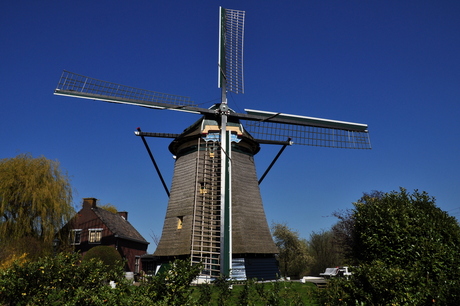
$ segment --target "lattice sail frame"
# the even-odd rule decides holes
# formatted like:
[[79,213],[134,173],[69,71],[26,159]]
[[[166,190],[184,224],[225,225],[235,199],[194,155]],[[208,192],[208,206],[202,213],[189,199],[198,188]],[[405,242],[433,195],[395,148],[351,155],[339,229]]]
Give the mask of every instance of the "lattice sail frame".
[[222,88],[222,78],[225,78],[226,82],[227,90],[237,94],[244,93],[243,60],[244,25],[245,19],[245,11],[229,9],[225,9],[221,7],[220,10],[220,30],[219,53],[219,70],[218,74],[219,78],[219,88]]
[[[247,114],[229,113],[229,117],[235,117],[242,120],[247,131],[256,139],[268,141],[286,141],[288,137],[297,145],[321,146],[335,148],[362,149],[371,149],[371,147],[367,125],[316,118],[261,111],[246,110]],[[168,109],[199,114],[214,114],[215,110],[211,108],[207,109],[194,106],[193,101],[188,97],[168,94],[145,90],[88,77],[67,71],[63,71],[55,91],[56,95],[68,96],[124,104],[160,109]]]
[[[141,89],[88,77],[64,70],[58,83],[55,94],[86,98],[90,96],[91,99],[98,99],[109,102],[118,102],[117,99],[122,100],[124,104],[130,104],[144,106],[145,102],[150,102],[152,106],[157,105],[159,109],[165,106],[192,106],[194,105],[190,98],[185,96],[174,95]],[[136,101],[142,101],[142,103],[136,103]]]
[[304,145],[336,148],[353,149],[371,149],[371,145],[368,131],[356,131],[318,127],[269,122],[261,122],[244,120],[244,125],[246,129],[254,138],[266,141],[281,142],[285,141],[289,138],[295,145]]

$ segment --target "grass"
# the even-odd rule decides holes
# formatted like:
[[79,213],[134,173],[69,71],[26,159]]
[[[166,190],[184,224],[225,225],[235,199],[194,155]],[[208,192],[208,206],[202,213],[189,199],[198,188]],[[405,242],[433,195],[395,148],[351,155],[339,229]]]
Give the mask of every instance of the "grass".
[[228,286],[218,284],[214,285],[201,285],[193,287],[192,300],[198,301],[200,305],[307,305],[319,305],[316,301],[316,287],[313,283],[287,282],[280,281],[276,282],[257,283],[250,281],[239,284],[233,284],[230,290]]

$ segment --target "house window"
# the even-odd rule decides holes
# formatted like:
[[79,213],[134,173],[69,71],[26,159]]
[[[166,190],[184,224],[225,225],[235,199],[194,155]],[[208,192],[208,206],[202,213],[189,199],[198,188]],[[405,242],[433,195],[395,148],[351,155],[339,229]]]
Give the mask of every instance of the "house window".
[[141,257],[137,256],[136,255],[135,260],[134,273],[138,274],[140,270],[139,269],[140,262],[140,258]]
[[102,228],[97,228],[99,229],[89,229],[89,238],[88,242],[96,244],[101,243],[102,233]]
[[70,244],[73,245],[79,245],[81,242],[81,234],[82,230],[80,229],[72,229],[70,233]]
[[183,216],[178,216],[177,219],[177,229],[182,229],[183,223]]

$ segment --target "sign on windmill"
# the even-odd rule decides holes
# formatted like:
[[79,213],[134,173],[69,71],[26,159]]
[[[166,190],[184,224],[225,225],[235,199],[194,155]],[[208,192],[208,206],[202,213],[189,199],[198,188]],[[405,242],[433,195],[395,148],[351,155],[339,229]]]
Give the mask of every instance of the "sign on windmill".
[[[245,109],[245,113],[235,113],[227,104],[227,92],[243,93],[243,59],[244,11],[219,8],[219,49],[218,82],[221,92],[221,101],[209,108],[197,107],[189,97],[159,93],[104,81],[65,71],[61,75],[55,94],[66,96],[141,106],[156,109],[165,109],[200,114],[201,118],[180,134],[151,133],[138,130],[134,133],[141,137],[158,172],[169,198],[161,239],[154,254],[158,264],[166,263],[175,258],[188,258],[192,263],[201,263],[205,265],[202,275],[208,277],[224,276],[243,278],[274,279],[279,275],[275,256],[278,252],[270,233],[261,198],[259,184],[285,147],[292,144],[355,149],[371,149],[367,125],[363,124],[265,111]],[[170,192],[167,187],[144,137],[166,137],[174,139],[169,146],[170,152],[176,156],[173,179]],[[257,179],[254,157],[259,151],[261,144],[278,144],[283,146],[261,179]]]

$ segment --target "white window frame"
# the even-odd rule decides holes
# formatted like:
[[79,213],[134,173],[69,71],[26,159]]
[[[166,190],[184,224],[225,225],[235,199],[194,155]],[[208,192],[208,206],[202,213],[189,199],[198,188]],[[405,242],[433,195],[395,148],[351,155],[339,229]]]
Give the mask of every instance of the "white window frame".
[[101,228],[90,228],[92,229],[88,229],[88,243],[91,244],[101,244],[102,237],[102,233],[103,229]]
[[135,256],[135,260],[134,271],[135,274],[139,274],[140,270],[140,256]]
[[[81,243],[81,241],[82,229],[72,229],[70,233],[70,244],[73,245],[80,245]],[[76,239],[77,237],[79,238],[77,243]],[[78,232],[78,237],[77,235]]]

